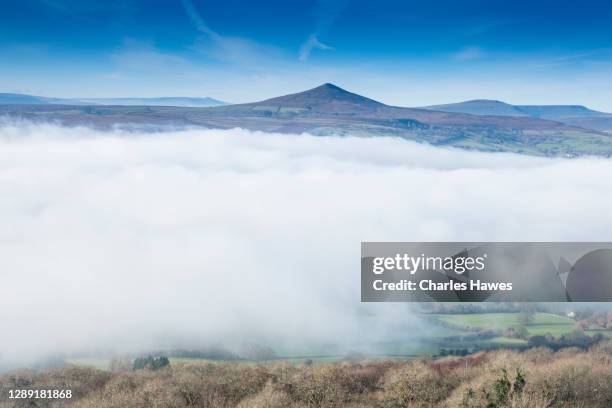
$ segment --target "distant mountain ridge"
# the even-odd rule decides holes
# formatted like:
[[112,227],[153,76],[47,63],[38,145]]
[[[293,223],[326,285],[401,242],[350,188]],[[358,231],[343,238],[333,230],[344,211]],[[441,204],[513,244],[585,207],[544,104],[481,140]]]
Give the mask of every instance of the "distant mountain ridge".
[[599,117],[610,116],[611,114],[590,109],[582,105],[517,105],[517,108],[531,116],[549,119],[554,119],[568,117]]
[[227,105],[225,102],[208,97],[168,97],[146,98],[53,98],[11,93],[0,93],[0,104],[22,104],[41,105],[51,104],[74,105],[106,105],[129,106],[170,106],[193,107],[209,107]]
[[0,93],[0,104],[48,104],[52,98],[46,98],[37,96],[20,94],[10,93]]
[[530,116],[530,115],[522,111],[515,106],[496,100],[477,99],[456,103],[439,105],[435,105],[422,107],[422,109],[432,110],[444,112],[457,113],[463,113],[477,115],[513,116]]
[[450,104],[436,105],[423,107],[423,109],[454,113],[463,113],[475,115],[488,115],[522,117],[529,117],[545,119],[557,121],[570,125],[602,131],[612,132],[612,114],[604,112],[596,111],[582,105],[513,105],[501,101],[495,100],[479,99]]
[[80,99],[78,100],[84,104],[107,105],[132,106],[168,106],[191,107],[210,107],[227,105],[227,103],[210,97],[158,97],[156,98],[102,98]]
[[582,105],[513,105],[497,100],[477,99],[457,103],[427,106],[422,108],[432,110],[459,113],[466,113],[480,115],[528,116],[550,119],[572,116],[587,116],[591,117],[598,116],[606,116],[611,114],[590,109]]
[[[154,128],[168,126],[200,127],[219,129],[241,128],[258,131],[292,134],[307,133],[320,136],[349,136],[366,137],[393,136],[437,146],[449,146],[471,150],[571,157],[583,155],[612,156],[612,134],[577,125],[536,117],[534,112],[512,113],[513,106],[499,101],[474,101],[469,108],[480,113],[447,112],[425,108],[408,108],[388,105],[348,91],[329,83],[308,90],[251,103],[208,107],[91,105],[31,104],[0,104],[0,115],[32,121],[52,121],[70,125],[85,125],[104,128],[119,126]],[[607,119],[587,116],[578,119]],[[495,111],[496,115],[482,114]]]

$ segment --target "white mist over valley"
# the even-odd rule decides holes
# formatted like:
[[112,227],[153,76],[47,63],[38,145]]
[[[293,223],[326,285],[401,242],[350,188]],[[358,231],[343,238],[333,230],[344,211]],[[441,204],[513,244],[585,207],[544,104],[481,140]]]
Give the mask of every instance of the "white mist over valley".
[[226,344],[233,348],[246,341],[278,339],[291,344],[332,344],[358,351],[402,333],[418,342],[428,329],[407,304],[359,304],[360,241],[611,241],[612,232],[612,160],[591,158],[567,160],[438,148],[394,138],[322,137],[230,130],[105,131],[5,121],[0,127],[0,313],[4,334],[0,339],[0,361],[26,361],[58,353],[92,352],[98,350],[121,352],[149,348]]

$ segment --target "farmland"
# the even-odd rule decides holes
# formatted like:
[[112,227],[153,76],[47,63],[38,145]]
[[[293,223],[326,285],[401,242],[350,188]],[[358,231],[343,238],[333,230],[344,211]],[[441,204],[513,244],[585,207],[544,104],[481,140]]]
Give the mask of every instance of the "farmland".
[[[434,315],[437,320],[459,327],[499,330],[504,330],[510,328],[518,329],[521,325],[520,317],[520,313],[478,313],[474,314],[462,314]],[[575,322],[571,319],[566,317],[548,313],[535,313],[531,320],[526,326],[527,331],[529,335],[544,335],[549,334],[555,336],[566,334],[573,332],[576,328]]]

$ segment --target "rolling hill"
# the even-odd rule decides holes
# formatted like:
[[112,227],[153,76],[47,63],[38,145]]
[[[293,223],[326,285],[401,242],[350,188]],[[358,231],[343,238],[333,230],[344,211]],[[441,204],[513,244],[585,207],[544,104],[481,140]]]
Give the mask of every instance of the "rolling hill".
[[422,107],[422,109],[454,113],[463,113],[475,115],[511,116],[525,117],[530,115],[521,111],[518,107],[501,101],[495,100],[478,99],[457,103]]
[[551,120],[574,126],[601,131],[612,132],[612,114],[593,110],[581,105],[512,105],[501,101],[493,100],[472,100],[463,102],[450,104],[428,106],[423,109],[455,113],[464,113],[476,115],[488,115],[522,117],[531,117]]
[[[251,103],[202,108],[167,106],[137,106],[58,104],[27,104],[0,105],[0,115],[36,121],[57,121],[67,125],[88,125],[97,127],[124,126],[168,126],[201,127],[225,129],[239,127],[252,130],[285,133],[308,133],[321,136],[334,135],[346,135],[370,137],[393,136],[439,146],[450,146],[478,151],[511,152],[545,156],[612,155],[612,136],[599,131],[532,116],[503,114],[491,115],[457,112],[446,112],[429,109],[391,106],[345,90],[332,84],[327,83],[309,90]],[[496,109],[500,112],[509,108],[496,103]]]

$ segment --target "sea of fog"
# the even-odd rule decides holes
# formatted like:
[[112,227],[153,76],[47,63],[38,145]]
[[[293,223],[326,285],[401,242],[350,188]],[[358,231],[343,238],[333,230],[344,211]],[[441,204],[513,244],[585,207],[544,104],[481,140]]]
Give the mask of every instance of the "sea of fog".
[[273,134],[240,130],[188,130],[155,132],[98,131],[91,129],[4,122],[0,127],[0,319],[0,361],[27,361],[51,354],[96,351],[132,351],[145,348],[226,344],[272,339],[297,345],[334,344],[359,349],[407,332],[414,343],[427,340],[428,329],[405,304],[360,304],[360,241],[577,241],[612,240],[612,160],[589,158],[569,160],[470,152],[432,147],[392,138],[323,137]]

